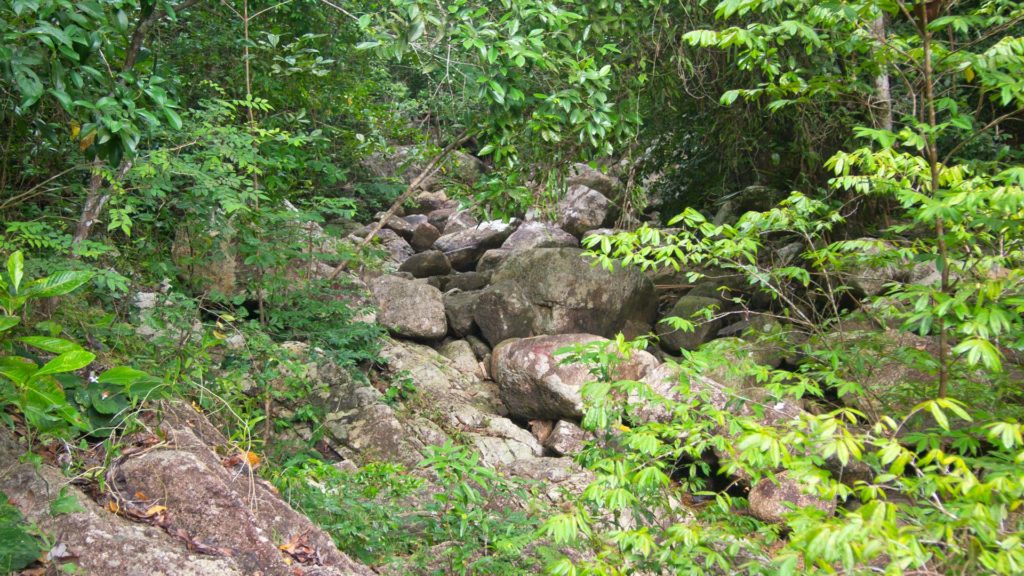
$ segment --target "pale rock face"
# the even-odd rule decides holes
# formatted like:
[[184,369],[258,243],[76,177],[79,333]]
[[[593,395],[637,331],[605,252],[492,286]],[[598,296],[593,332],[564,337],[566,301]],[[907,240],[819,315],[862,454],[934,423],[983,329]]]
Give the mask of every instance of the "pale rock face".
[[372,281],[370,285],[371,290],[379,305],[378,322],[394,334],[414,339],[427,340],[436,340],[444,337],[447,332],[447,322],[442,294],[439,290],[423,282],[405,279],[395,276],[383,276]]
[[576,185],[570,187],[566,195],[558,204],[559,224],[564,230],[578,237],[591,230],[597,229],[609,223],[614,213],[614,206],[606,197],[597,191],[582,185]]
[[537,221],[531,221],[523,224],[505,241],[501,248],[502,250],[517,251],[538,248],[561,247],[579,247],[579,242],[575,237],[554,225]]
[[[579,420],[583,415],[583,402],[579,392],[584,384],[593,380],[589,367],[578,364],[563,364],[560,357],[556,357],[555,351],[570,345],[594,342],[609,342],[604,338],[586,334],[566,334],[507,340],[494,349],[491,364],[491,373],[498,384],[501,398],[511,415],[527,420]],[[623,363],[616,374],[615,378],[640,380],[658,365],[657,359],[645,352],[638,352],[628,361]]]

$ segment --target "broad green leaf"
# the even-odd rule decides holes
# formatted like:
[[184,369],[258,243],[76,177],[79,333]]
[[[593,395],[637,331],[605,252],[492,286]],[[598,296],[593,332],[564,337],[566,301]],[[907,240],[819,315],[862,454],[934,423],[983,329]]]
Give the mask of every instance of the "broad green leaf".
[[0,317],[0,333],[8,330],[19,324],[21,319],[17,316],[8,316],[4,315]]
[[37,365],[29,359],[17,356],[0,357],[0,376],[4,376],[19,385],[25,385],[28,381],[38,369]]
[[83,350],[81,346],[74,342],[60,338],[41,336],[20,337],[18,340],[38,349],[55,354],[61,354],[78,350]]
[[113,384],[126,387],[130,386],[141,379],[151,377],[145,372],[129,367],[120,366],[122,367],[116,367],[106,371],[99,375],[98,382],[104,384]]
[[95,358],[95,354],[82,350],[76,350],[61,354],[48,362],[33,375],[33,379],[37,378],[44,375],[55,374],[75,371],[89,365]]
[[90,280],[95,275],[91,272],[85,271],[65,271],[56,273],[50,276],[35,281],[30,284],[27,289],[27,293],[33,297],[40,298],[44,298],[65,295],[75,290]]

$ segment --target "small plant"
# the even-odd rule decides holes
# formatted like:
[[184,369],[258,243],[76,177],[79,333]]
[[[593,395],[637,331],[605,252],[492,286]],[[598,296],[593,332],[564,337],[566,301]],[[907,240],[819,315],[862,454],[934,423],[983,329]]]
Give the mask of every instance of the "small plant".
[[401,402],[412,398],[417,392],[417,388],[415,382],[407,371],[402,371],[393,375],[389,378],[387,386],[383,391],[384,397],[384,402],[389,405],[394,406]]
[[[18,250],[7,258],[5,271],[0,274],[0,394],[0,407],[13,406],[24,418],[30,430],[65,437],[97,429],[94,425],[109,427],[111,420],[127,408],[129,401],[147,397],[160,385],[159,381],[140,371],[124,367],[117,367],[89,377],[87,383],[74,373],[93,364],[96,356],[72,341],[59,337],[61,328],[51,323],[42,325],[49,330],[42,334],[34,330],[20,336],[17,329],[28,319],[29,306],[33,301],[69,294],[90,280],[93,275],[87,272],[58,272],[47,277],[31,280],[24,278],[25,262],[23,254]],[[75,389],[76,393],[69,399],[67,389]]]

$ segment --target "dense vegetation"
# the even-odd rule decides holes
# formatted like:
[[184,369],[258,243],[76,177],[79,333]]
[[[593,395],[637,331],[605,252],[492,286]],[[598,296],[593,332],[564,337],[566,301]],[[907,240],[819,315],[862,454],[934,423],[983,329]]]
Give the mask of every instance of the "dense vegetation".
[[[40,462],[60,443],[79,457],[98,445],[113,459],[143,409],[166,397],[184,398],[218,417],[238,445],[264,456],[262,471],[294,505],[330,531],[342,549],[364,563],[443,573],[597,575],[679,573],[1024,574],[1024,4],[1007,0],[818,2],[799,0],[666,1],[418,0],[0,0],[0,420],[31,439]],[[567,359],[593,367],[583,427],[596,435],[576,460],[595,474],[595,482],[554,510],[485,466],[464,446],[437,447],[417,471],[384,462],[346,473],[326,464],[313,439],[296,445],[287,428],[322,416],[309,409],[274,415],[271,400],[300,400],[311,391],[288,341],[305,341],[357,377],[377,371],[384,330],[365,319],[365,304],[338,271],[380,265],[374,244],[337,242],[413,191],[401,174],[443,159],[456,147],[482,159],[487,172],[474,183],[450,182],[446,191],[480,216],[508,218],[551,208],[565,191],[565,171],[574,161],[618,166],[626,191],[616,234],[585,239],[597,265],[684,271],[692,282],[713,270],[731,274],[738,307],[756,293],[772,303],[744,342],[723,338],[679,358],[674,393],[614,377],[616,363],[649,345],[648,337],[564,351]],[[747,501],[725,478],[794,480],[838,506],[833,514],[813,506],[792,510],[776,525],[746,515]],[[22,525],[1,493],[0,567],[21,568],[37,559],[47,538]],[[897,269],[876,292],[848,284],[845,271]],[[741,310],[709,309],[671,323],[683,330]],[[758,385],[754,397],[708,383],[723,374]],[[416,387],[396,376],[386,387],[389,401],[408,402]],[[892,384],[873,389],[871,371],[879,363],[901,370]],[[136,292],[158,293],[159,304],[140,315],[132,303]],[[783,359],[772,367],[748,358],[750,345]],[[763,416],[787,402],[805,407],[784,418]],[[515,498],[531,503],[512,515],[495,503]],[[204,271],[230,266],[229,283]],[[375,168],[381,158],[397,158],[389,173]],[[891,353],[894,338],[910,351]]]

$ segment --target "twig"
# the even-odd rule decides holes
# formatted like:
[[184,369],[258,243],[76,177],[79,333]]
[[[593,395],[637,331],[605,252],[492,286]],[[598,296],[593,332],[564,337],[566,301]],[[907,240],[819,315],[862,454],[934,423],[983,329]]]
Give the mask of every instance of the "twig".
[[[469,130],[465,130],[437,154],[411,183],[405,191],[392,204],[357,247],[357,253],[367,246],[390,218],[394,216],[398,209],[419,189],[423,182],[433,174],[444,160],[461,145],[470,139]],[[340,263],[331,273],[327,280],[333,280],[348,267],[350,260],[347,259]]]

